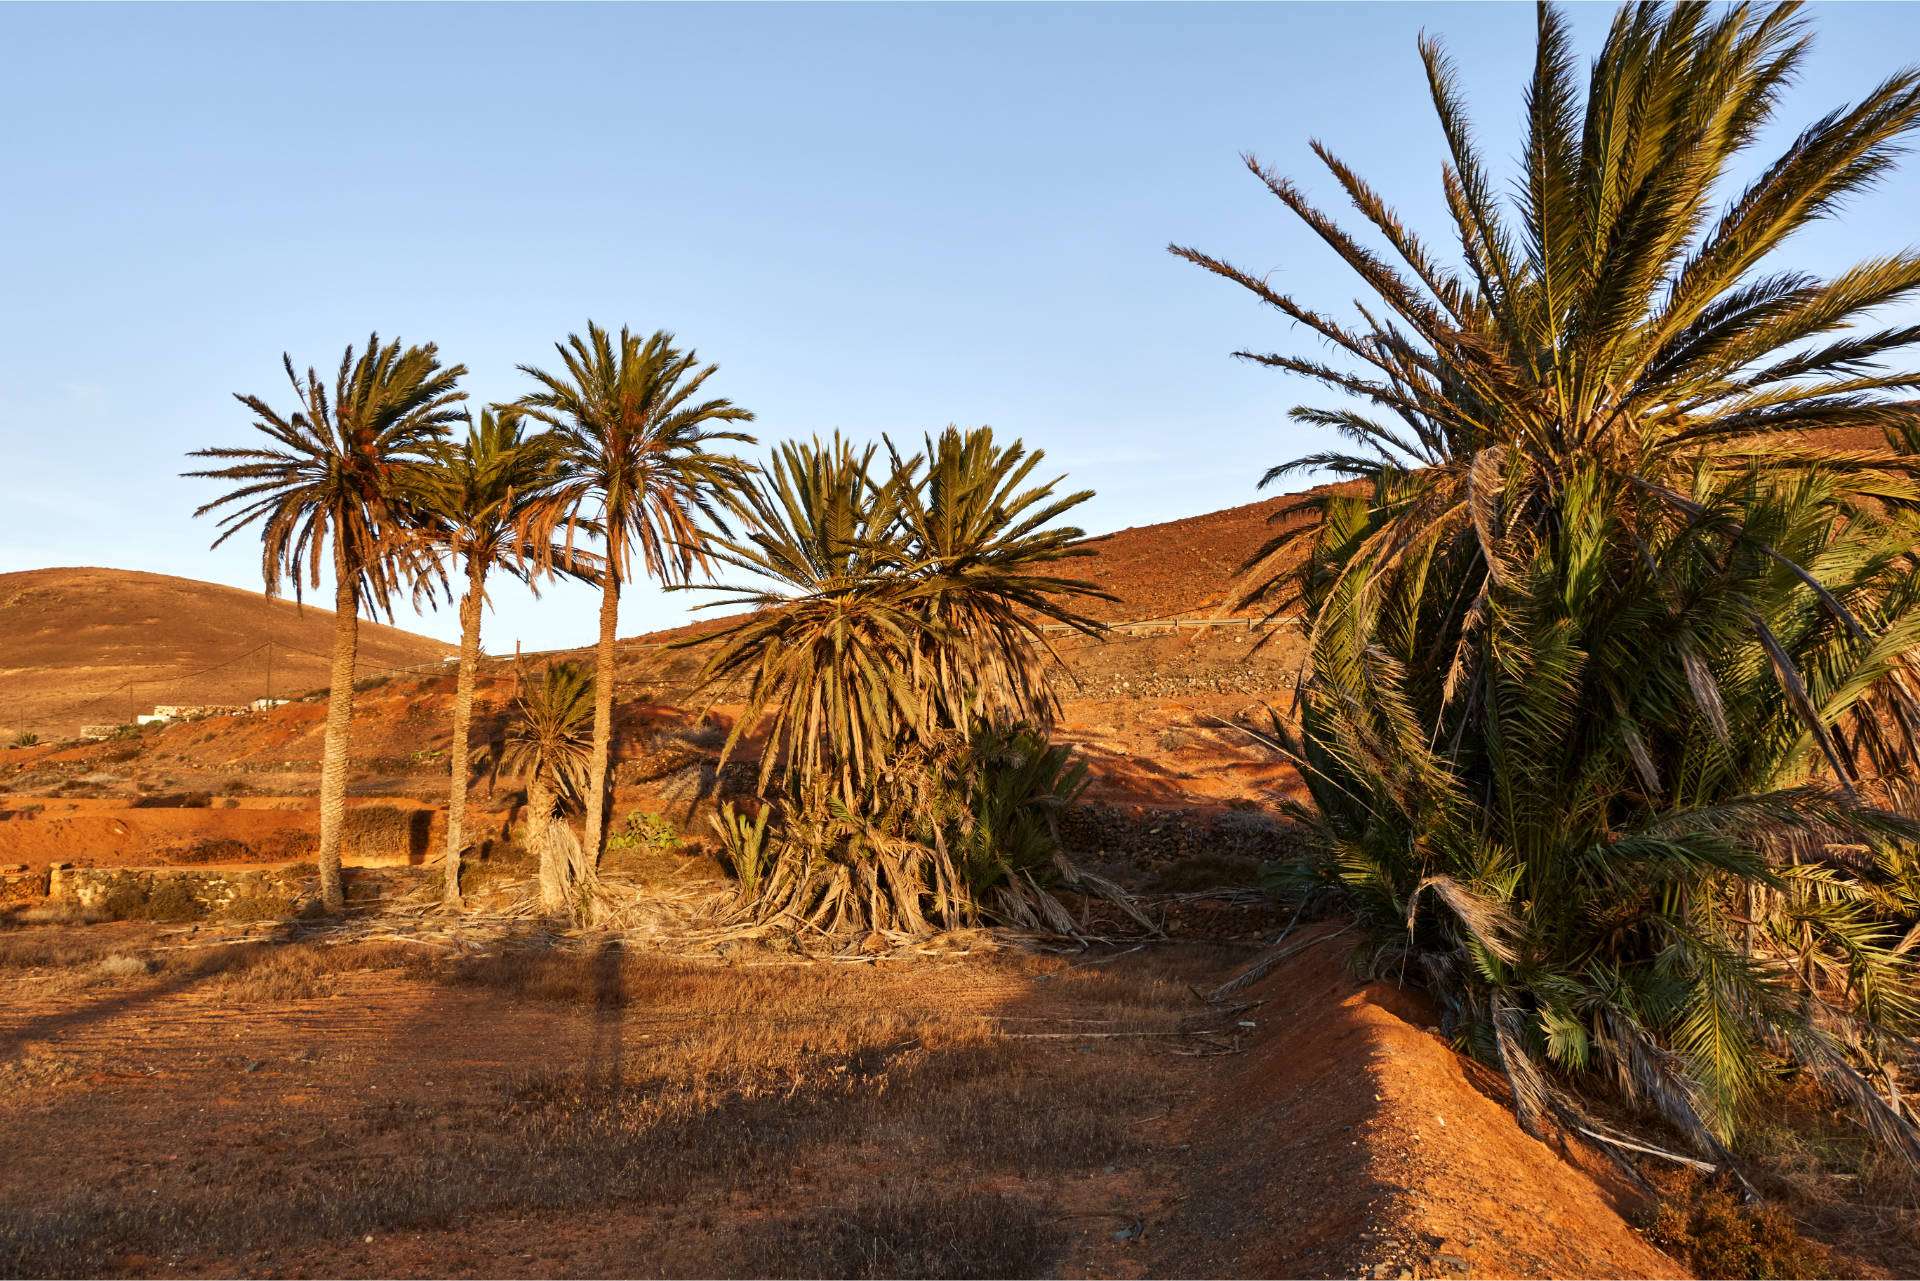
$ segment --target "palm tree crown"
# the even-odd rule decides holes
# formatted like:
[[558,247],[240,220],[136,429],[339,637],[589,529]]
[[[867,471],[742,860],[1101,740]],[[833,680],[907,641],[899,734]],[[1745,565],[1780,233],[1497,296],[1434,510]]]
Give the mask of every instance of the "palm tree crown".
[[221,460],[228,465],[186,475],[241,482],[236,488],[196,509],[197,516],[236,504],[221,520],[216,547],[250,524],[263,524],[263,577],[270,597],[289,578],[297,601],[302,596],[302,568],[317,587],[329,544],[357,600],[391,610],[391,599],[403,586],[412,587],[431,566],[430,552],[412,532],[414,491],[433,445],[459,418],[457,380],[467,372],[464,366],[440,367],[435,344],[402,348],[397,341],[381,347],[375,334],[357,361],[350,346],[343,355],[331,396],[313,368],[301,379],[287,355],[282,362],[302,408],[284,417],[258,396],[235,394],[256,415],[255,427],[276,442],[271,447],[202,449],[189,456]]
[[1343,258],[1379,300],[1356,329],[1270,288],[1265,280],[1189,247],[1170,251],[1241,285],[1327,343],[1339,360],[1243,350],[1241,357],[1309,378],[1350,398],[1345,406],[1294,409],[1296,421],[1337,429],[1363,452],[1321,452],[1272,469],[1262,483],[1307,467],[1363,478],[1418,469],[1420,479],[1375,545],[1388,555],[1444,531],[1484,530],[1492,494],[1502,493],[1510,519],[1539,524],[1576,469],[1598,468],[1606,488],[1692,516],[1679,476],[1698,462],[1742,466],[1755,457],[1868,471],[1862,489],[1910,493],[1878,470],[1899,461],[1882,440],[1915,420],[1915,374],[1879,369],[1879,361],[1920,340],[1920,325],[1857,330],[1871,311],[1912,298],[1920,286],[1920,252],[1884,254],[1828,279],[1765,266],[1793,233],[1834,212],[1883,177],[1920,115],[1920,73],[1904,72],[1810,126],[1724,208],[1715,208],[1730,172],[1768,121],[1808,47],[1796,7],[1623,5],[1590,74],[1584,100],[1564,18],[1541,4],[1520,189],[1511,211],[1502,206],[1474,142],[1453,68],[1436,41],[1422,40],[1421,56],[1451,157],[1442,174],[1463,263],[1451,268],[1322,143],[1313,149],[1393,257],[1378,253],[1250,155],[1246,164],[1271,192]]
[[[542,573],[559,572],[597,583],[599,558],[584,549],[570,549],[553,541],[553,528],[540,524],[539,516],[548,508],[547,491],[560,476],[557,443],[547,434],[526,435],[525,418],[514,406],[484,408],[477,424],[469,418],[466,438],[436,442],[429,451],[433,465],[419,473],[414,501],[429,540],[468,563],[501,570],[537,591]],[[586,531],[598,535],[598,523],[587,523]]]
[[617,346],[608,332],[589,322],[586,338],[574,335],[557,347],[565,370],[564,376],[521,365],[543,388],[519,401],[519,409],[552,427],[559,479],[544,492],[548,508],[569,514],[569,546],[577,519],[592,514],[604,525],[610,572],[621,581],[631,580],[631,558],[637,546],[645,573],[661,581],[682,581],[704,562],[696,513],[717,521],[716,501],[740,481],[746,468],[737,458],[708,451],[717,442],[754,443],[750,434],[710,427],[712,423],[752,422],[753,413],[722,398],[695,399],[717,366],[699,367],[695,353],[674,348],[672,334],[657,331],[645,339],[622,329]]
[[538,678],[523,675],[515,708],[517,717],[507,731],[499,768],[540,782],[557,805],[582,805],[586,796],[590,743],[586,727],[593,707],[593,674],[583,663],[563,663],[548,665]]
[[745,605],[752,611],[717,634],[721,646],[705,667],[705,679],[716,688],[739,677],[748,681],[747,706],[736,722],[727,750],[765,719],[772,734],[762,758],[762,781],[778,766],[802,780],[826,772],[848,797],[897,746],[928,729],[972,730],[975,720],[1045,726],[1056,706],[1043,661],[1052,652],[1041,627],[1048,619],[1093,634],[1100,626],[1072,608],[1077,598],[1108,598],[1090,584],[1046,572],[1059,561],[1087,554],[1078,528],[1053,523],[1091,493],[1054,494],[1058,482],[1029,479],[1045,455],[1019,444],[996,445],[990,428],[962,432],[950,427],[921,454],[903,458],[888,442],[890,468],[875,475],[876,449],[857,450],[844,441],[784,444],[757,484],[742,493],[744,536],[713,538],[713,558],[763,581],[722,588],[734,594],[714,605]]

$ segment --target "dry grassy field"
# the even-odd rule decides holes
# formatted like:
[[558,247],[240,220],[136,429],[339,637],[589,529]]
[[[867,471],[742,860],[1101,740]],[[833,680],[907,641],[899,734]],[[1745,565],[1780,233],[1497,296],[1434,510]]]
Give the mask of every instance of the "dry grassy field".
[[1677,1275],[1716,1257],[1816,1274],[1902,1276],[1914,1216],[1853,1205],[1875,1182],[1834,1183],[1832,1159],[1805,1152],[1793,1214],[1760,1219],[1661,1174],[1671,1200],[1659,1212],[1590,1147],[1520,1133],[1498,1077],[1449,1049],[1412,991],[1350,979],[1340,931],[1320,925],[1273,975],[1222,1001],[1205,996],[1256,953],[1246,945],[1191,940],[1070,955],[1010,951],[985,936],[949,935],[945,954],[858,964],[741,948],[714,960],[674,959],[583,937],[537,951],[526,937],[461,949],[260,926],[85,921],[40,907],[7,915],[0,931],[0,1118],[0,1274],[124,1276],[1258,1276]]
[[1221,971],[1224,955],[1205,946],[1082,966],[1049,957],[990,955],[888,969],[840,964],[693,964],[603,950],[452,957],[415,944],[253,944],[195,949],[147,924],[21,928],[0,935],[0,973],[10,990],[0,1022],[9,1157],[0,1176],[0,1271],[10,1275],[1009,1275],[1116,1272],[1175,1183],[1184,1154],[1165,1121],[1190,1094],[1200,1041],[1175,1035],[1200,1009],[1187,984]]

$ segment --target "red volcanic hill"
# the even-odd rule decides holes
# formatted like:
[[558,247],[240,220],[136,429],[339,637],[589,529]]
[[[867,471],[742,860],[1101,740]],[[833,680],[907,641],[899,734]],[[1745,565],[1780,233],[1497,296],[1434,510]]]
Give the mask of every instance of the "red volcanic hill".
[[[22,729],[49,737],[70,737],[82,723],[120,723],[159,704],[243,704],[267,694],[269,652],[272,690],[279,697],[325,686],[328,681],[334,613],[229,587],[166,575],[98,568],[53,568],[0,575],[0,737],[10,738]],[[457,650],[453,645],[362,619],[359,649],[361,672],[440,661]]]
[[[1231,608],[1243,585],[1246,560],[1269,540],[1303,517],[1278,519],[1280,511],[1303,495],[1287,494],[1262,501],[1162,523],[1129,528],[1089,538],[1082,544],[1092,555],[1057,562],[1047,571],[1061,577],[1086,581],[1117,599],[1080,600],[1074,608],[1103,623],[1186,617],[1223,617],[1265,613],[1259,606]],[[692,622],[630,639],[664,643],[715,630],[729,620],[702,614]]]
[[1160,524],[1129,528],[1086,540],[1091,557],[1062,562],[1054,573],[1091,582],[1119,600],[1085,602],[1079,607],[1090,616],[1106,623],[1162,618],[1239,615],[1262,611],[1231,608],[1242,586],[1243,566],[1260,547],[1302,517],[1279,520],[1279,512],[1302,496],[1292,494]]

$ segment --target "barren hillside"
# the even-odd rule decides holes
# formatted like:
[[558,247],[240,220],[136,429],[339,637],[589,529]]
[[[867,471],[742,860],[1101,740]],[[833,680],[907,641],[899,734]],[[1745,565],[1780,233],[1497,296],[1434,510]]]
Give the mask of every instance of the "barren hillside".
[[[240,704],[266,695],[270,676],[275,695],[302,692],[326,685],[334,613],[225,586],[164,575],[90,567],[45,569],[0,575],[0,736],[10,737],[22,728],[51,738],[72,735],[81,723],[119,723],[158,704]],[[438,661],[454,651],[445,643],[387,626],[362,621],[359,652],[363,672]]]

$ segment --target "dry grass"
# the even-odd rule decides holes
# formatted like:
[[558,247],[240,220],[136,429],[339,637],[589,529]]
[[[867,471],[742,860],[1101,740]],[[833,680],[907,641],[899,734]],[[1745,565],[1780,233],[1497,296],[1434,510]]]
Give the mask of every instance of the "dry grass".
[[99,972],[110,978],[125,978],[143,976],[151,973],[158,968],[156,963],[148,958],[138,957],[116,953],[104,957],[99,963]]
[[1641,1225],[1648,1237],[1702,1278],[1822,1278],[1837,1275],[1828,1251],[1802,1237],[1787,1211],[1775,1205],[1747,1206],[1733,1188],[1685,1170],[1660,1172],[1661,1199]]
[[[166,954],[154,981],[221,1002],[237,1034],[331,990],[346,998],[374,981],[445,985],[497,1001],[493,1017],[510,1023],[515,1006],[588,1020],[600,1049],[584,1061],[565,1054],[430,1091],[367,1059],[328,1062],[328,1096],[357,1099],[351,1078],[383,1083],[342,1120],[273,1111],[258,1130],[306,1132],[293,1165],[253,1138],[194,1136],[193,1161],[152,1175],[157,1193],[127,1198],[80,1176],[25,1197],[0,1174],[0,1275],[112,1274],[129,1258],[174,1259],[200,1269],[259,1271],[260,1249],[282,1254],[399,1228],[427,1230],[529,1215],[587,1216],[743,1198],[768,1214],[722,1224],[691,1271],[789,1276],[1028,1276],[1047,1269],[1064,1239],[1042,1202],[1054,1185],[1149,1155],[1139,1126],[1158,1113],[1169,1059],[1152,1059],[1150,1041],[1063,1042],[1008,1034],[1035,1027],[1170,1028],[1195,1005],[1185,985],[1218,969],[1203,956],[1162,965],[1149,953],[1095,966],[1024,955],[885,972],[845,965],[729,967],[602,950],[459,957],[404,943],[260,944]],[[100,969],[103,955],[72,938],[92,931],[33,931],[46,936],[35,963]],[[954,1001],[955,981],[1009,993],[1014,1003]],[[0,935],[0,964],[25,955],[22,938]],[[794,1180],[801,1169],[852,1171],[813,1183]],[[121,945],[115,966],[149,964]],[[395,1044],[403,1063],[431,1051]]]
[[1052,1235],[1034,1203],[1001,1195],[918,1184],[877,1194],[848,1207],[824,1208],[780,1223],[754,1238],[742,1252],[740,1274],[781,1278],[844,1277],[853,1278],[985,1278],[1039,1275],[1052,1252]]
[[105,914],[82,906],[70,900],[64,900],[25,905],[13,905],[0,911],[0,932],[32,926],[92,924],[107,919]]

